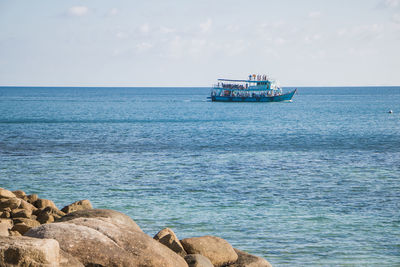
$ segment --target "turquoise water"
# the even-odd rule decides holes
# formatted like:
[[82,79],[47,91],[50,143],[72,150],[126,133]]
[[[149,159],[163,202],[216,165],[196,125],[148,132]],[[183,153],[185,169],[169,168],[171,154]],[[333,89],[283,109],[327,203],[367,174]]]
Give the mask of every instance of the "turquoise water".
[[76,200],[89,198],[95,207],[116,209],[130,215],[146,233],[153,235],[164,227],[171,227],[180,238],[210,234],[225,238],[235,247],[266,258],[275,266],[400,266],[400,87],[330,88],[300,88],[292,103],[214,103],[205,101],[210,89],[204,88],[0,88],[0,186],[12,190],[21,189],[55,201],[60,208]]

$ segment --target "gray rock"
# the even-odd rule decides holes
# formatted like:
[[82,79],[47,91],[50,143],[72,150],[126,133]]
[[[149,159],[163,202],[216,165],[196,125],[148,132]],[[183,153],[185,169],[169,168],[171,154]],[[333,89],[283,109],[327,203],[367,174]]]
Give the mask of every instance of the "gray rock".
[[176,253],[183,257],[185,257],[187,254],[179,240],[173,231],[169,228],[164,228],[153,237],[155,240],[166,246],[172,250]]
[[0,265],[5,267],[12,266],[22,266],[53,267],[58,265],[60,259],[59,250],[59,245],[57,241],[52,239],[39,239],[27,237],[16,237],[12,236],[8,237],[0,237]]
[[200,254],[206,257],[211,261],[214,266],[219,267],[235,263],[238,258],[238,256],[231,245],[225,240],[221,238],[213,236],[205,236],[201,237],[188,238],[181,240],[181,242],[185,250],[189,254]]
[[189,254],[184,257],[184,258],[187,263],[189,267],[214,267],[214,266],[208,258],[202,255],[198,254]]

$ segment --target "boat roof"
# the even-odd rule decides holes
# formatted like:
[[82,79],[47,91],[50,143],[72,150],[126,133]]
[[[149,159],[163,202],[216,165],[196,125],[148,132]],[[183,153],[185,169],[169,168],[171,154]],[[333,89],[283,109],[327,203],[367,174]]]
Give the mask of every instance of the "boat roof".
[[258,82],[272,82],[269,80],[243,80],[227,79],[218,79],[218,81],[236,82],[253,82],[251,83]]

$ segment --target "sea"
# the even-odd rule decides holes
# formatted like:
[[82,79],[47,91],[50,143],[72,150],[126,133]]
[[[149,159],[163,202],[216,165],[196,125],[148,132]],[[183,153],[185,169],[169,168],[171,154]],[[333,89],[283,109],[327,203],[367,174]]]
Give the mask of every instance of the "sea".
[[95,208],[115,209],[131,216],[144,232],[152,236],[165,227],[171,228],[180,239],[197,236],[214,235],[225,239],[234,247],[265,258],[274,266],[400,266],[400,87],[300,87],[292,102],[270,103],[220,103],[207,101],[210,88],[45,87],[0,87],[0,187],[12,190],[22,189],[28,194],[37,193],[39,197],[53,200],[59,208],[81,199],[89,199]]

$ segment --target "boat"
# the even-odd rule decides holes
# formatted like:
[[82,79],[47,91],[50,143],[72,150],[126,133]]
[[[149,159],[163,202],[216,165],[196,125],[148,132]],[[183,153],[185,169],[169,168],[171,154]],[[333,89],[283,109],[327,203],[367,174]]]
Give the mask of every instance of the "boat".
[[275,80],[269,79],[267,75],[259,75],[253,74],[248,76],[248,79],[243,80],[223,79],[218,79],[218,82],[212,86],[211,95],[209,98],[211,101],[224,102],[272,102],[291,101],[294,95],[297,91],[297,89],[286,93],[283,93],[282,89]]

